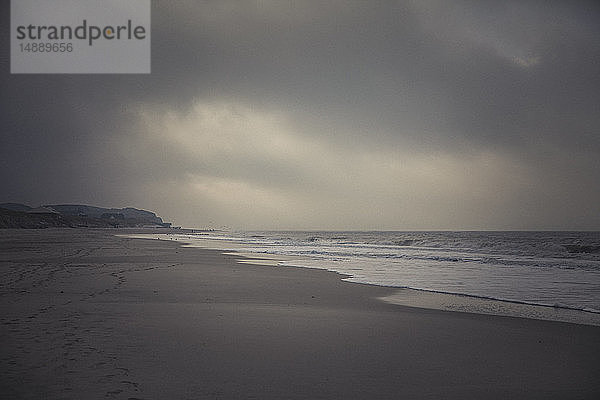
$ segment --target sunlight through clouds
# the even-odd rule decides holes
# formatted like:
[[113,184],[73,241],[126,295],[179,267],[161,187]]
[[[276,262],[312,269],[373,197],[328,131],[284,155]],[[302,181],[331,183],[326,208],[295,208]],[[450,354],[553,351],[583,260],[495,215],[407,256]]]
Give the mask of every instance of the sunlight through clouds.
[[[209,203],[225,225],[240,225],[246,228],[258,226],[264,227],[331,226],[342,228],[383,226],[391,228],[400,221],[405,225],[418,227],[442,220],[447,227],[463,219],[477,224],[472,211],[483,203],[487,209],[500,208],[511,201],[510,194],[529,184],[527,171],[508,157],[484,151],[477,151],[457,157],[448,152],[416,152],[411,149],[372,150],[357,148],[340,148],[324,138],[319,141],[292,125],[283,112],[261,109],[233,102],[206,102],[198,101],[185,113],[170,111],[159,114],[150,107],[140,109],[139,146],[132,142],[127,148],[136,148],[152,142],[154,148],[169,149],[165,153],[169,164],[182,162],[183,170],[179,172],[178,185],[189,187],[184,191],[199,203]],[[176,192],[184,190],[176,185],[171,189]],[[271,221],[274,225],[265,224],[265,220]]]

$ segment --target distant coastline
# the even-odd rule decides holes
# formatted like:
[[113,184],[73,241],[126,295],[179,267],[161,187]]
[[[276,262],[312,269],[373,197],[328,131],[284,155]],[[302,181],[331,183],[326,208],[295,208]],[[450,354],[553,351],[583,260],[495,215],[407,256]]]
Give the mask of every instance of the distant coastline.
[[87,228],[145,228],[171,228],[172,223],[166,222],[154,212],[130,207],[122,208],[108,208],[77,204],[52,204],[35,207],[18,203],[0,203],[0,229],[40,229],[54,227]]

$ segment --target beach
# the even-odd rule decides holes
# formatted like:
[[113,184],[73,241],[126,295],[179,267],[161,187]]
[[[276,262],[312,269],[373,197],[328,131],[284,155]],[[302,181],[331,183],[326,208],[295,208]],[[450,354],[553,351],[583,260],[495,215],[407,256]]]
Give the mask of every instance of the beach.
[[600,397],[600,327],[538,320],[418,308],[383,302],[380,298],[393,295],[397,289],[341,281],[344,276],[330,271],[237,262],[242,256],[209,249],[183,247],[182,243],[121,237],[115,234],[135,234],[135,230],[107,229],[48,229],[40,230],[0,230],[2,369],[0,391],[6,399],[363,399],[448,399],[471,398],[514,399],[594,399]]

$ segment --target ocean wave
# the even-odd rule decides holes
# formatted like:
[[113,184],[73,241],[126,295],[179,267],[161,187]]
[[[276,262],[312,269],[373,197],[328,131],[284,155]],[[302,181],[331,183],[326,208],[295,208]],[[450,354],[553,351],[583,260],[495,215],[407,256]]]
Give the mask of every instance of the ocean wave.
[[568,251],[566,252],[573,253],[581,253],[600,254],[600,245],[588,245],[570,244],[566,244],[562,246]]
[[[307,258],[306,267],[326,269],[352,276],[351,281],[395,287],[402,287],[548,307],[565,308],[595,313],[600,309],[600,232],[490,232],[255,232],[224,232],[210,235],[179,235],[182,241],[202,241],[214,238],[232,250]],[[473,295],[474,292],[488,296]]]
[[[586,312],[596,314],[600,314],[600,310],[589,307],[573,306],[562,303],[558,303],[550,304],[541,302],[529,301],[514,299],[510,299],[499,297],[480,295],[460,292],[436,290],[409,286],[395,286],[380,284],[374,284],[378,286],[391,287],[402,289],[408,289],[425,292],[451,295],[465,297],[487,300],[497,301],[506,303],[519,304],[551,308],[563,309]],[[354,278],[350,277],[351,278],[344,278],[343,280],[352,282]]]

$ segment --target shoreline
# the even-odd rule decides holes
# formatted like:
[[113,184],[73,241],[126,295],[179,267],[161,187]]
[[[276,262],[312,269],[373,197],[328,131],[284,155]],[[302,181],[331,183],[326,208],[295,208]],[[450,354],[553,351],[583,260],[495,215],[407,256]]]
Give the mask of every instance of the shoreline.
[[[295,267],[336,272],[343,281],[354,283],[394,289],[395,293],[380,298],[381,301],[399,305],[418,308],[488,315],[502,316],[596,326],[600,326],[600,313],[592,311],[582,310],[573,308],[531,303],[515,300],[491,298],[467,294],[445,292],[407,287],[388,286],[353,280],[353,276],[324,267],[323,268],[302,265],[302,259],[310,259],[309,256],[299,257],[265,253],[255,253],[240,251],[231,248],[233,244],[229,242],[225,244],[218,240],[204,239],[188,242],[176,238],[174,240],[186,247],[204,248],[222,251],[228,254],[239,256],[238,262],[246,264],[269,265],[283,267]],[[138,235],[123,235],[123,237],[136,237],[142,239],[173,241],[162,237],[150,238]],[[180,232],[170,232],[175,234]]]
[[600,354],[600,328],[585,325],[408,307],[381,302],[378,298],[393,294],[395,289],[341,281],[340,274],[324,270],[237,263],[238,256],[207,249],[185,247],[173,241],[141,240],[116,237],[114,230],[57,230],[0,232],[0,263],[2,270],[1,358],[6,367],[1,373],[0,390],[11,398],[217,399],[248,398],[272,399],[361,398],[463,399],[479,397],[529,399],[597,398],[600,393],[600,373],[596,367]]

